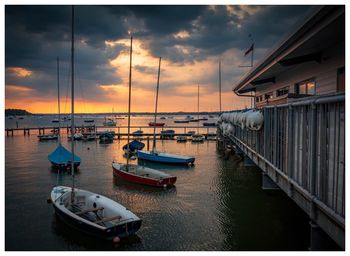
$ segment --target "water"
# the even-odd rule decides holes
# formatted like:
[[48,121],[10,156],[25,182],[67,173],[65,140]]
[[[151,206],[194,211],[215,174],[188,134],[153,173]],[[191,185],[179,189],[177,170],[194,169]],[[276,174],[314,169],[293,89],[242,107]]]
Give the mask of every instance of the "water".
[[[39,142],[35,135],[26,136],[18,135],[5,138],[5,250],[153,250],[307,250],[309,242],[309,228],[307,216],[281,191],[261,191],[261,173],[254,167],[244,167],[238,157],[232,155],[225,160],[216,149],[216,141],[206,142],[202,144],[180,143],[173,141],[158,141],[158,150],[196,156],[195,167],[166,166],[146,163],[147,165],[177,176],[176,187],[166,190],[127,183],[113,178],[111,164],[113,160],[124,161],[121,149],[126,140],[116,141],[112,144],[104,145],[94,142],[76,142],[76,152],[82,159],[80,171],[76,176],[77,187],[105,195],[119,202],[143,219],[143,223],[137,235],[126,240],[116,247],[107,242],[94,239],[69,228],[55,216],[52,206],[46,202],[52,187],[56,183],[57,173],[52,171],[46,156],[56,148],[56,142]],[[71,185],[70,176],[66,174],[60,177],[60,184]],[[63,144],[68,147],[67,139],[64,134]]]

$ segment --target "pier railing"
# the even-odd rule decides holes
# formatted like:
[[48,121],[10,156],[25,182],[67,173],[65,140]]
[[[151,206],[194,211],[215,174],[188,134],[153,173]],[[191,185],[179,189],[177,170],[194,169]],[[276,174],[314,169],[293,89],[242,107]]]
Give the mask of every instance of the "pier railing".
[[[338,244],[342,244],[344,238],[341,233],[345,230],[345,94],[326,97],[318,97],[310,100],[306,100],[275,106],[268,106],[263,109],[264,124],[261,130],[257,131],[246,130],[234,124],[232,133],[228,137],[282,188],[284,188],[289,195],[293,195],[293,190],[298,190],[299,194],[307,199],[305,204],[300,206],[310,215],[311,219],[315,219],[324,230],[331,235]],[[333,221],[341,231],[335,230],[333,225],[329,225],[328,221]],[[294,194],[293,199],[302,205],[304,200],[299,200]],[[329,220],[322,219],[325,215]],[[318,210],[323,212],[319,214]]]

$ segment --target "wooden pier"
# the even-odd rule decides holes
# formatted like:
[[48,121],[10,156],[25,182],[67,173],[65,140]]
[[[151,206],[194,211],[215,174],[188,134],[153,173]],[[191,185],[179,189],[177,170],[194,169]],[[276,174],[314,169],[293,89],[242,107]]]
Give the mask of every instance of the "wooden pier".
[[261,130],[257,131],[248,130],[232,124],[234,130],[229,134],[224,135],[218,127],[219,147],[224,150],[234,147],[235,153],[240,154],[249,162],[253,163],[262,170],[262,185],[266,188],[280,188],[299,206],[310,216],[310,226],[311,234],[310,249],[318,249],[323,248],[325,233],[343,249],[345,248],[345,94],[335,96],[321,97],[275,106],[268,106],[263,109],[264,124]]
[[[76,132],[87,133],[92,133],[98,135],[104,132],[109,131],[114,132],[114,136],[119,139],[127,136],[127,126],[117,126],[113,127],[90,125],[82,125],[75,127]],[[9,128],[5,129],[7,136],[13,136],[16,134],[30,135],[31,131],[38,135],[42,135],[50,133],[58,133],[59,127],[57,126],[46,126],[48,127]],[[156,127],[156,137],[165,136],[174,136],[185,135],[190,136],[189,131],[197,131],[197,126],[166,126],[162,127]],[[147,126],[130,126],[131,132],[136,130],[147,131],[139,135],[137,134],[130,134],[130,136],[153,136],[153,127]],[[207,136],[213,133],[216,133],[217,127],[215,126],[210,127],[204,126],[199,128],[199,132],[207,138]],[[70,134],[71,130],[70,126],[60,127],[62,134]],[[175,133],[165,133],[166,130],[171,130],[171,129],[175,130]]]

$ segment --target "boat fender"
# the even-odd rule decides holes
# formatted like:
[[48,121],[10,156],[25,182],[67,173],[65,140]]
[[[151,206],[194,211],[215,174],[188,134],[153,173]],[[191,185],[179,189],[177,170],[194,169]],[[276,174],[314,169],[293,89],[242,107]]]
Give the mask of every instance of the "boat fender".
[[117,236],[115,237],[114,237],[112,241],[114,243],[112,244],[116,244],[120,243],[121,239]]

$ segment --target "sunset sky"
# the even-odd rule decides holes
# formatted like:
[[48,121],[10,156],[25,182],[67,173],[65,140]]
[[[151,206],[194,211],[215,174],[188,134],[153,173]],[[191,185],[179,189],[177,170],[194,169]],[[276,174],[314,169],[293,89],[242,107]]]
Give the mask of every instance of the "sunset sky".
[[[250,105],[250,100],[244,97],[238,97],[231,91],[235,84],[249,69],[237,67],[250,64],[250,56],[244,56],[244,52],[255,42],[255,63],[260,59],[293,28],[300,22],[311,7],[307,6],[170,6],[75,6],[76,65],[75,87],[76,99],[76,112],[97,113],[95,112],[127,111],[128,76],[130,31],[134,39],[132,89],[132,112],[154,111],[155,93],[159,55],[162,59],[158,111],[197,111],[197,85],[200,85],[200,111],[217,111],[219,107],[218,84],[218,62],[222,61],[222,109],[226,110],[243,108]],[[57,103],[56,56],[60,57],[61,112],[70,112],[69,98],[70,42],[71,6],[5,6],[5,108],[20,108],[35,113],[57,113]]]

